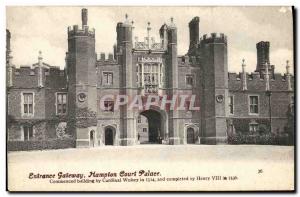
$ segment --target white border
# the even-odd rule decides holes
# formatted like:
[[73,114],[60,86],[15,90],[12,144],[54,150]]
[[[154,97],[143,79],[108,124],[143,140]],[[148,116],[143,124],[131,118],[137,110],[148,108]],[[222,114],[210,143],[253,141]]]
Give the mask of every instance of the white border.
[[[119,6],[120,4],[125,5],[149,5],[151,2],[144,0],[127,0],[126,2],[118,0],[103,1],[99,0],[71,0],[73,1],[59,0],[44,1],[36,0],[4,0],[0,2],[0,25],[1,29],[0,34],[0,46],[1,50],[0,57],[3,63],[0,67],[0,78],[5,79],[5,45],[6,47],[5,33],[6,13],[5,6],[20,5],[32,6],[37,5],[81,5],[114,5]],[[233,5],[248,6],[261,5],[259,6],[268,5],[272,5],[276,6],[285,5],[285,6],[294,5],[298,8],[298,14],[299,12],[300,4],[300,0],[251,0],[253,1],[230,0],[226,1],[222,0],[216,0],[204,1],[194,0],[182,1],[160,0],[152,0],[150,5],[170,5],[168,6],[177,5],[199,5],[203,6],[208,5]],[[2,161],[0,167],[2,174],[2,181],[0,181],[1,187],[1,196],[9,196],[9,193],[6,192],[6,183],[5,178],[6,160],[6,142],[5,144],[6,136],[6,126],[5,122],[6,118],[6,108],[5,103],[6,95],[5,80],[1,80],[0,79],[1,92],[0,101],[1,105],[0,111],[3,113],[0,113],[0,119],[2,122],[1,126],[0,139],[2,139],[1,152],[1,157]],[[200,195],[209,196],[215,196],[219,194],[207,194],[203,193]],[[107,195],[114,196],[120,194],[107,194],[103,193],[100,195]],[[163,193],[159,194],[148,194],[158,196],[163,196]],[[296,21],[298,28],[299,26],[299,17]],[[55,196],[65,196],[65,194],[59,194],[59,193]],[[36,194],[36,196],[43,196],[46,194]],[[291,196],[288,194],[280,194],[283,196]],[[299,122],[300,119],[298,115],[296,122]],[[297,47],[299,42],[299,35],[297,41]],[[297,55],[299,58],[299,50],[297,50]],[[296,103],[300,100],[298,95]],[[298,73],[300,69],[297,69],[296,77]],[[298,187],[299,189],[299,181],[297,181]],[[296,91],[299,91],[299,85]],[[91,195],[85,194],[81,194],[84,195],[89,196]],[[299,134],[298,138],[297,142],[299,142]],[[130,192],[129,194],[124,194],[131,196]],[[243,194],[238,194],[239,196]],[[254,195],[258,195],[257,193]]]

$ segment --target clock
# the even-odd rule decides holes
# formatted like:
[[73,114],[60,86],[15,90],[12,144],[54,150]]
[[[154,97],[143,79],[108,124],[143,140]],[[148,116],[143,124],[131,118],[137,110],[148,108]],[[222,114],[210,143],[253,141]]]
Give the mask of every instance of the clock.
[[222,95],[218,95],[216,96],[216,100],[218,103],[222,103],[224,99],[224,96]]

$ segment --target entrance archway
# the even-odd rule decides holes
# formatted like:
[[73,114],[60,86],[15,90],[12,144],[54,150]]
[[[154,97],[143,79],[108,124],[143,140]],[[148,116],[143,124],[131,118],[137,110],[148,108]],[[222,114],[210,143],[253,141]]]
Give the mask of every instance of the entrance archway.
[[145,132],[145,128],[148,128],[146,129],[147,135],[147,139],[142,141],[141,144],[161,144],[165,137],[165,131],[164,127],[165,125],[162,114],[158,111],[156,110],[150,109],[140,113],[140,115],[146,117],[147,121],[147,126],[145,126],[141,129],[139,126],[138,129],[139,129],[138,138],[142,135],[143,132]]
[[95,131],[93,130],[91,130],[89,134],[90,136],[89,135],[90,139],[90,147],[94,147],[95,145]]
[[187,127],[187,144],[194,144],[195,142],[195,132],[193,128],[189,127],[188,129]]
[[114,129],[110,127],[106,127],[105,130],[105,145],[114,145]]

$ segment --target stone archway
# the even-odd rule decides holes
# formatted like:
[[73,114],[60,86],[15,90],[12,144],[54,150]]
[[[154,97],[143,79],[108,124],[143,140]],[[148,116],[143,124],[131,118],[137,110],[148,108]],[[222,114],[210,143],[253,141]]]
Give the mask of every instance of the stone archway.
[[[150,110],[141,111],[143,112],[139,113],[139,116],[143,116],[146,117],[147,121],[147,126],[143,126],[146,128],[147,128],[147,140],[143,139],[145,140],[140,144],[161,144],[164,142],[162,141],[166,139],[166,125],[167,125],[165,116],[159,111],[154,109],[148,109]],[[138,135],[137,133],[138,139],[141,135],[140,136],[141,133],[139,132],[144,132],[141,128],[137,128],[138,130]]]

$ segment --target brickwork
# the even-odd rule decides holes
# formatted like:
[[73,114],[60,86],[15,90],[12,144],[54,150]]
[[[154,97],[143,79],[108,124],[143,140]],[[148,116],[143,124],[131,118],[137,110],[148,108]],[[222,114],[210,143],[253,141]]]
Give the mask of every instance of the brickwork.
[[[162,25],[159,31],[162,43],[156,43],[148,37],[148,41],[136,43],[132,37],[134,27],[127,21],[118,23],[116,28],[117,34],[117,43],[114,47],[114,54],[105,55],[101,52],[97,59],[95,48],[95,30],[88,27],[88,9],[82,9],[82,26],[75,25],[68,28],[68,50],[66,54],[66,66],[65,71],[44,63],[40,53],[39,62],[29,66],[16,67],[12,64],[10,54],[10,32],[7,30],[7,78],[8,140],[15,143],[10,143],[11,150],[49,148],[58,148],[112,145],[129,145],[138,144],[138,133],[142,142],[146,142],[150,134],[141,133],[143,127],[152,127],[152,120],[147,123],[137,123],[138,116],[148,111],[140,110],[127,111],[124,107],[119,110],[107,111],[100,108],[100,99],[106,95],[126,95],[131,96],[140,95],[144,97],[148,95],[196,95],[196,105],[200,106],[200,111],[193,111],[185,110],[175,111],[161,110],[155,107],[150,108],[159,114],[161,123],[159,127],[163,143],[170,144],[184,144],[192,142],[197,143],[213,144],[226,143],[229,135],[239,133],[249,134],[249,124],[256,124],[266,129],[271,128],[273,133],[286,133],[291,123],[289,117],[293,117],[294,77],[288,72],[283,75],[276,73],[269,57],[269,49],[271,45],[269,42],[258,42],[257,47],[257,69],[250,73],[229,73],[227,62],[227,37],[223,34],[202,35],[199,40],[199,17],[195,17],[189,24],[190,36],[190,45],[188,53],[183,56],[177,56],[177,29],[173,18],[169,24]],[[160,78],[155,91],[151,93],[147,92],[143,70],[147,64],[158,65]],[[56,146],[58,141],[48,143],[43,141],[58,139],[57,133],[58,123],[67,123],[66,135],[74,141],[65,146]],[[34,94],[33,115],[27,116],[22,113],[23,107],[22,94],[30,92]],[[67,93],[67,112],[63,114],[57,114],[57,93]],[[23,130],[25,125],[30,125],[34,127],[35,136],[33,146],[29,145],[30,141],[24,142],[24,135]],[[258,96],[258,114],[250,114],[250,96]],[[230,113],[229,98],[233,97],[233,113]],[[265,63],[267,63],[271,79],[267,80]],[[193,136],[188,136],[187,132],[188,128],[193,130]],[[17,148],[16,143],[22,143],[21,148]],[[150,34],[150,24],[148,24],[148,34]],[[266,86],[269,80],[269,90]]]

